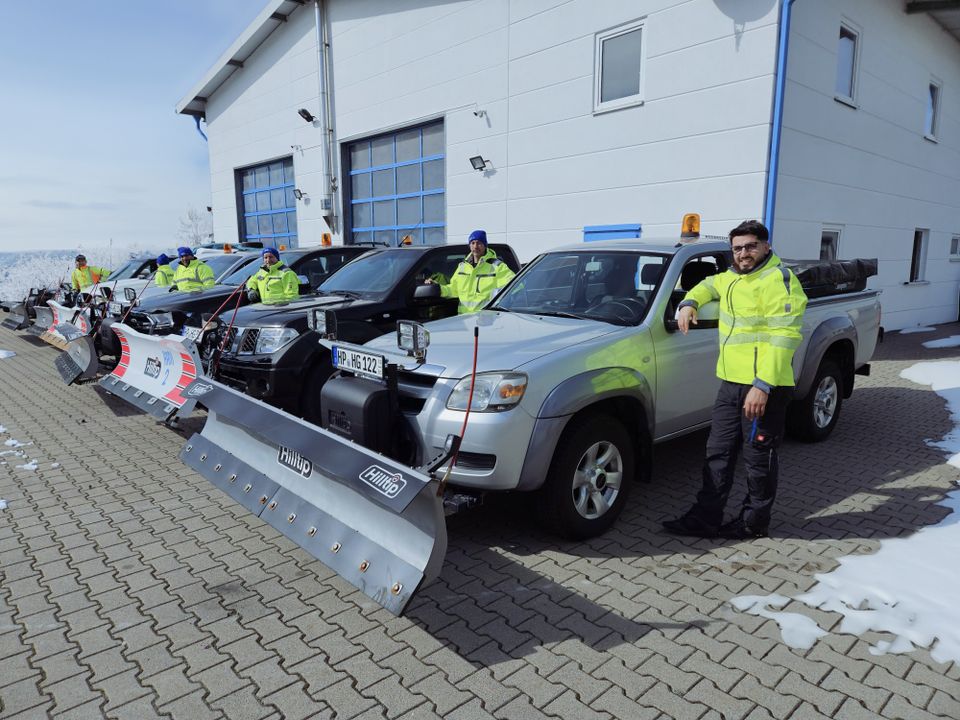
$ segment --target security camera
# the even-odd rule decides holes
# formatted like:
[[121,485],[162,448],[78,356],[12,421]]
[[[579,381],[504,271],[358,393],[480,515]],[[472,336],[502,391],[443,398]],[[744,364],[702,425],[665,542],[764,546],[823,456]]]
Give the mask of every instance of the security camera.
[[309,123],[313,122],[315,118],[306,108],[300,108],[297,112],[303,120]]
[[473,111],[473,115],[478,118],[483,117],[486,115],[486,111],[482,109],[476,109]]

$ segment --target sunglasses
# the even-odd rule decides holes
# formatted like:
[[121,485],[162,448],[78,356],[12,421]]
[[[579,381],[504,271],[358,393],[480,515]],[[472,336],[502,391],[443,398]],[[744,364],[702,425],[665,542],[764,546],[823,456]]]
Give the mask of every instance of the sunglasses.
[[731,247],[733,254],[741,254],[745,252],[751,253],[757,250],[760,244],[759,242],[752,242],[741,245],[735,245]]

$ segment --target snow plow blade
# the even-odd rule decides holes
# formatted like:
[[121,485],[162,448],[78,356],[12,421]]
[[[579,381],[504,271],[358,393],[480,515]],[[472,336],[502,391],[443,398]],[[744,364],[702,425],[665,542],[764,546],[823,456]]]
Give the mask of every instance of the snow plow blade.
[[201,364],[194,344],[180,335],[155,336],[142,334],[120,322],[111,326],[121,346],[121,354],[117,366],[99,382],[100,386],[137,408],[166,421],[175,414],[185,418],[196,406],[196,398],[185,395],[183,391],[192,380],[202,375]]
[[0,324],[3,327],[12,330],[23,330],[28,326],[29,321],[25,304],[21,302],[12,306],[8,315]]
[[67,337],[68,341],[65,351],[56,357],[54,363],[63,381],[68,385],[78,381],[92,380],[96,375],[99,368],[99,362],[94,339],[88,335],[82,335],[70,336],[70,329],[74,326],[60,325],[60,330]]
[[192,382],[184,394],[199,398],[209,412],[205,427],[188,441],[179,455],[183,462],[392,613],[400,615],[417,590],[438,576],[446,551],[447,539],[442,498],[437,496],[438,482],[429,476],[205,377]]
[[54,322],[53,310],[46,306],[38,306],[34,307],[35,315],[34,323],[30,325],[25,329],[29,334],[41,337],[51,329],[53,328]]
[[[51,299],[47,304],[47,308],[52,314],[52,322],[40,336],[42,340],[61,349],[65,350],[69,341],[89,333],[91,326],[88,309],[68,308]],[[38,311],[38,321],[41,316]]]

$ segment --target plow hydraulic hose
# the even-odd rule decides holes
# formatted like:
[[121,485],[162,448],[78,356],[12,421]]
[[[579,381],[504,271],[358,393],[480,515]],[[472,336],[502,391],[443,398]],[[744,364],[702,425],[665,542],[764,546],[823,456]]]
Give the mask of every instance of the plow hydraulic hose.
[[[472,404],[472,399],[474,391],[478,351],[478,344],[479,326],[474,326],[474,343],[471,376],[470,387],[468,395],[468,402],[460,434],[461,444],[465,433]],[[437,495],[442,496],[459,454],[459,446],[458,446],[449,463],[443,478],[438,487]]]

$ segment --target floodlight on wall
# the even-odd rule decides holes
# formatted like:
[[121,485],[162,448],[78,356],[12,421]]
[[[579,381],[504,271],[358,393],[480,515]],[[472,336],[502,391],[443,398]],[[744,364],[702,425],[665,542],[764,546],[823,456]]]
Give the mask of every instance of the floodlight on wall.
[[296,187],[293,192],[296,200],[301,200],[306,197],[308,197],[308,194]]
[[481,155],[473,156],[469,160],[473,169],[479,171],[483,171],[490,165],[490,161],[484,159]]
[[305,122],[311,123],[315,120],[315,116],[309,112],[306,108],[300,108],[297,112]]

